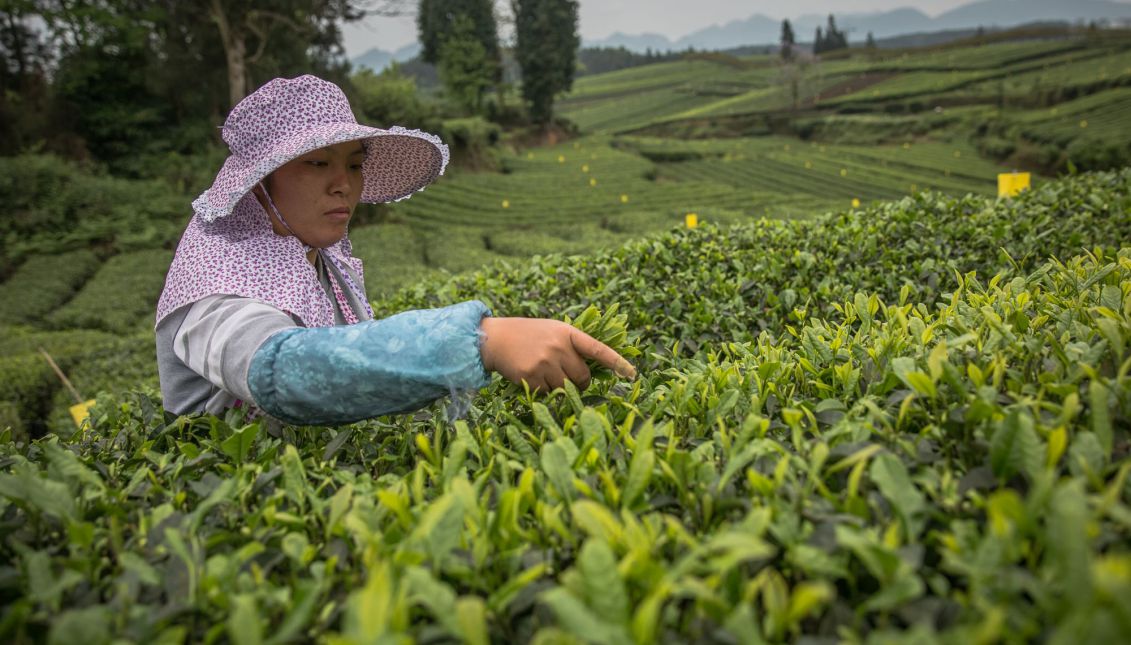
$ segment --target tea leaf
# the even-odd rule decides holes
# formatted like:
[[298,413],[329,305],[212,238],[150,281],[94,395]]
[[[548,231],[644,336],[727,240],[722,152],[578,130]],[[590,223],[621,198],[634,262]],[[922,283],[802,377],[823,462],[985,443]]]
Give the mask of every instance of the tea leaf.
[[227,624],[227,633],[235,645],[258,645],[263,642],[263,633],[256,604],[255,597],[249,594],[237,594],[232,597],[230,601],[232,605]]
[[1009,411],[1006,417],[998,426],[991,439],[990,458],[991,466],[996,476],[1006,480],[1021,471],[1032,477],[1039,473],[1043,466],[1042,454],[1043,450],[1039,439],[1033,427],[1033,422],[1028,413],[1019,409]]
[[874,459],[870,471],[870,476],[886,499],[891,503],[904,526],[908,540],[913,540],[918,537],[926,521],[927,505],[922,495],[911,480],[906,468],[900,460],[889,454],[881,454]]
[[561,442],[568,442],[572,445],[569,439],[561,438],[542,447],[541,465],[543,470],[560,497],[567,502],[573,497],[573,473],[571,465],[572,461],[567,450]]
[[617,561],[608,544],[601,540],[590,538],[584,544],[578,557],[578,564],[584,585],[586,602],[603,622],[615,625],[626,623],[629,616],[629,602],[625,586],[617,570]]
[[236,463],[242,463],[246,461],[256,438],[260,427],[259,424],[252,424],[234,431],[233,434],[221,443],[221,448],[224,453]]

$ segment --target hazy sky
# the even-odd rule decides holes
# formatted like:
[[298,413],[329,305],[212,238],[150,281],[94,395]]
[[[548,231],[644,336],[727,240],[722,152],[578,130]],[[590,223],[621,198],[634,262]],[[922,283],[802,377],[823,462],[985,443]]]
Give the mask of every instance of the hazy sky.
[[[755,14],[764,14],[772,18],[792,18],[806,14],[847,14],[863,11],[879,11],[911,6],[930,16],[970,3],[974,0],[677,0],[581,0],[581,37],[585,40],[596,40],[617,32],[628,34],[656,33],[665,35],[672,40],[710,26],[747,18]],[[373,48],[392,51],[416,40],[416,23],[413,17],[398,18],[372,18],[363,24],[348,25],[344,28],[346,53],[351,59]],[[496,0],[504,12],[509,12],[510,0]],[[1063,0],[1067,6],[1073,0]]]
[[[901,7],[914,7],[931,16],[968,3],[973,0],[792,0],[787,2],[773,0],[580,0],[580,31],[583,39],[599,39],[618,31],[630,34],[650,32],[665,35],[673,40],[699,29],[760,13],[776,18],[794,17],[809,13],[845,13],[888,10]],[[407,18],[374,18],[361,25],[348,25],[344,31],[344,44],[349,57],[355,57],[374,47],[392,51],[416,40],[415,19]],[[501,7],[509,7],[509,0],[497,0]]]

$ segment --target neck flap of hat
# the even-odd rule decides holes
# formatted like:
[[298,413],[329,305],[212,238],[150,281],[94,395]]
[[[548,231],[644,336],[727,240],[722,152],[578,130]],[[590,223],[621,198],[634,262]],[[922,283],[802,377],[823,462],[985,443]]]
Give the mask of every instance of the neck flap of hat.
[[[237,203],[230,216],[206,223],[198,214],[192,218],[179,244],[158,304],[156,321],[158,325],[170,312],[211,295],[226,294],[261,300],[297,317],[305,327],[333,326],[334,322],[334,307],[319,281],[315,268],[307,258],[302,242],[293,236],[280,236],[274,232],[267,214],[253,194],[249,193]],[[351,245],[346,237],[340,243],[322,250],[337,261],[349,263],[360,278],[362,271],[361,261],[351,256]]]

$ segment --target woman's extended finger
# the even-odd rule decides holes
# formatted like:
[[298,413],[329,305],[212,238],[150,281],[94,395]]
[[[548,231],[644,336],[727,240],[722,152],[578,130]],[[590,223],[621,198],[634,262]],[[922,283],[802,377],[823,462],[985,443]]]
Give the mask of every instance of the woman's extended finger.
[[588,367],[582,359],[576,355],[563,358],[562,364],[562,368],[567,378],[580,390],[584,390],[588,387],[591,377],[590,371]]
[[636,378],[636,370],[631,364],[614,350],[581,330],[575,328],[571,330],[570,338],[573,348],[583,357],[592,359],[609,368],[620,377],[632,380]]

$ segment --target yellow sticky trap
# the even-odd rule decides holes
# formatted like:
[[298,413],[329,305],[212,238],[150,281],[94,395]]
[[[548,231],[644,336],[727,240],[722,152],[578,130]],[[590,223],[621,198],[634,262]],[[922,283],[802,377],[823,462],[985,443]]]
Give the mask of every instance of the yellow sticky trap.
[[627,194],[622,194],[621,196],[620,194],[620,199],[621,203],[627,203],[629,202],[629,198]]
[[687,228],[696,228],[698,224],[698,217],[696,213],[688,213],[685,218]]
[[583,164],[581,167],[581,171],[584,173],[588,173],[589,172],[589,168],[588,164]]
[[92,399],[69,407],[69,411],[76,426],[76,427],[81,428],[90,415],[90,408],[94,405],[96,401]]
[[558,158],[557,157],[559,163],[563,163],[565,162],[565,158],[564,155],[559,155]]
[[510,205],[509,200],[505,199],[501,201],[501,204],[502,208],[507,209]]
[[852,207],[855,208],[859,208],[861,205],[861,201],[857,198],[853,198],[852,203]]
[[597,180],[594,178],[590,178],[589,181],[589,185],[592,187],[597,185]]
[[999,197],[1012,197],[1024,190],[1030,188],[1030,173],[1004,173],[998,175],[998,191]]

